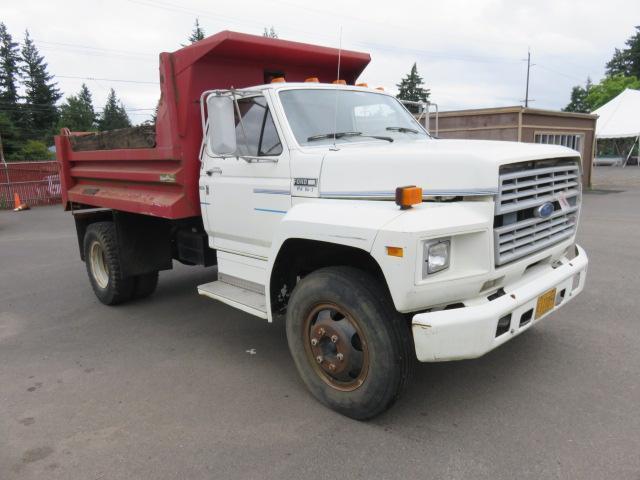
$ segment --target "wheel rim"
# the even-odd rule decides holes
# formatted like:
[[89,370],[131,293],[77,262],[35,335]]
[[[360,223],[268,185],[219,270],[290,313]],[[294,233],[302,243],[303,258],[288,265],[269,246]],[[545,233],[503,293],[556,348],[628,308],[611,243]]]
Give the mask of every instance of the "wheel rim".
[[368,372],[369,364],[369,355],[367,343],[362,329],[356,319],[342,308],[334,304],[327,304],[316,305],[306,317],[303,332],[305,349],[309,362],[323,381],[335,389],[343,391],[353,391],[363,384]]
[[102,246],[98,241],[94,241],[91,245],[90,250],[90,257],[91,271],[94,279],[98,286],[103,289],[108,286],[109,278],[109,269],[105,260],[104,250]]

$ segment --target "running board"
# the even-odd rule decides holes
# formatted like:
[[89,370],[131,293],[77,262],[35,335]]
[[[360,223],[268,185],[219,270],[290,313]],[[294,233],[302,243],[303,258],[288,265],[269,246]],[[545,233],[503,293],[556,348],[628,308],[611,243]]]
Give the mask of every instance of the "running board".
[[268,319],[266,304],[265,295],[260,293],[237,286],[231,284],[220,280],[197,286],[199,294],[209,297],[261,318]]

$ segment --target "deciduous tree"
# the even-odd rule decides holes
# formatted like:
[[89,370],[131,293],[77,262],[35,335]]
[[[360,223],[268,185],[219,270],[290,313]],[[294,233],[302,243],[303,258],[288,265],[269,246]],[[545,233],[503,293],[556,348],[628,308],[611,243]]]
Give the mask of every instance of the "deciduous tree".
[[592,111],[598,108],[611,100],[627,88],[634,89],[640,89],[640,80],[634,76],[615,75],[615,76],[605,78],[598,84],[592,86],[589,90],[586,101]]

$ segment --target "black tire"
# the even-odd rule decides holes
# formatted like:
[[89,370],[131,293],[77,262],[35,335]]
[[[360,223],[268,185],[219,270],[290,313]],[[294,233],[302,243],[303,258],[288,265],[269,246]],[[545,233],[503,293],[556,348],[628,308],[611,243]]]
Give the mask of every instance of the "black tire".
[[132,299],[140,299],[145,298],[153,294],[156,289],[158,282],[158,278],[159,276],[157,271],[150,273],[141,275],[134,277],[134,287],[133,292]]
[[129,277],[123,277],[121,272],[115,227],[112,222],[97,222],[88,226],[85,235],[83,244],[86,268],[94,293],[101,302],[107,305],[116,305],[127,301],[131,299],[134,287],[134,279]]
[[[286,321],[286,332],[290,351],[299,373],[307,387],[320,402],[342,414],[358,420],[370,419],[390,408],[400,395],[408,383],[415,360],[410,330],[403,318],[394,308],[388,294],[374,277],[367,273],[351,267],[328,267],[313,272],[300,281],[294,290],[287,308]],[[335,351],[343,340],[330,339],[335,344],[327,354],[314,357],[325,336],[324,329],[316,326],[325,325],[331,331],[331,320],[335,321],[341,322],[346,319],[356,332],[346,347],[356,349],[359,343],[361,354],[357,358],[365,358],[354,371],[349,371],[349,376],[354,378],[350,384],[334,377],[335,373]],[[347,349],[342,357],[338,357],[341,362],[349,354]],[[328,374],[327,369],[332,366],[334,370]],[[318,340],[320,329],[323,336]]]

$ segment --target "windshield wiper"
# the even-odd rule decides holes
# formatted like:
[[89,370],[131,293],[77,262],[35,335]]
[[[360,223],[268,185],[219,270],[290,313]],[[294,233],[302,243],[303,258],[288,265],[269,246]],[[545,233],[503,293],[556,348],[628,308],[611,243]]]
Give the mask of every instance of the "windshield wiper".
[[418,134],[419,132],[418,130],[410,128],[405,127],[401,127],[389,126],[391,127],[386,127],[386,130],[391,131],[395,131],[403,133],[413,133]]
[[373,138],[390,142],[394,141],[391,137],[381,136],[365,135],[361,132],[351,131],[346,132],[342,132],[322,134],[314,135],[307,138],[308,143],[309,142],[326,139],[331,139],[335,137],[336,139],[345,137],[354,136]]

